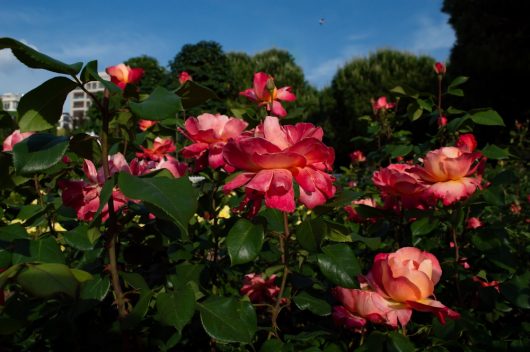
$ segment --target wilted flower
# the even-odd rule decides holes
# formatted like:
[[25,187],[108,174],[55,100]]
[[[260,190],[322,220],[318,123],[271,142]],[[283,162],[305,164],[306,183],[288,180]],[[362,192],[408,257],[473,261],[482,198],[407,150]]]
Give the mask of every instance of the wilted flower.
[[372,101],[372,105],[374,112],[378,112],[380,110],[387,110],[392,108],[395,107],[395,103],[393,103],[387,102],[387,100],[386,96],[380,96],[376,101]]
[[461,150],[466,153],[470,153],[474,151],[475,150],[477,146],[477,142],[473,134],[462,134],[464,135],[460,135],[456,143],[456,147],[457,147]]
[[334,160],[334,150],[322,144],[323,130],[309,123],[281,126],[277,117],[267,116],[262,124],[256,128],[254,136],[243,135],[234,140],[230,140],[223,149],[224,158],[228,164],[243,172],[224,185],[224,191],[229,192],[237,188],[242,187],[255,191],[264,196],[266,206],[283,211],[293,212],[295,208],[293,177],[300,186],[300,202],[311,208],[323,204],[335,194],[334,178],[325,171],[332,171],[332,164]]
[[483,226],[483,224],[479,218],[477,217],[470,217],[467,221],[466,228],[469,229],[475,229],[479,228]]
[[122,63],[115,66],[107,67],[106,70],[107,74],[109,74],[111,78],[111,82],[115,83],[117,86],[123,90],[127,84],[135,84],[143,77],[144,71],[142,68],[132,68]]
[[[78,180],[59,180],[58,185],[62,192],[62,198],[64,205],[75,209],[79,220],[86,221],[92,221],[100,205],[100,192],[105,182],[105,178],[103,168],[96,169],[91,160],[84,160],[83,165],[83,170],[88,181]],[[110,175],[120,172],[132,173],[125,159],[120,152],[109,157],[109,162]],[[112,192],[114,211],[118,211],[123,206],[127,204],[128,200],[116,186]],[[101,212],[103,222],[109,218],[108,207],[106,203]]]
[[436,74],[441,75],[445,75],[446,71],[446,67],[444,63],[440,62],[436,62],[433,66],[433,68]]
[[352,163],[358,163],[366,161],[366,157],[361,150],[356,150],[349,154]]
[[145,131],[153,126],[157,124],[157,121],[151,120],[139,120],[138,123],[138,125],[141,131]]
[[275,302],[278,295],[281,289],[274,283],[276,279],[276,275],[272,275],[266,280],[259,274],[254,273],[250,273],[245,275],[243,281],[243,285],[241,289],[240,288],[240,293],[249,297],[252,303],[258,303]]
[[287,86],[282,88],[277,89],[274,84],[273,78],[265,72],[257,72],[254,76],[253,88],[246,89],[238,94],[242,95],[255,102],[260,106],[266,106],[267,111],[272,111],[273,114],[279,117],[284,117],[288,114],[286,111],[278,100],[290,102],[296,100],[296,96],[291,91],[291,87]]
[[187,72],[186,71],[182,71],[179,75],[179,82],[181,85],[185,83],[186,81],[191,80],[192,80],[192,76]]
[[[236,138],[243,132],[248,125],[248,123],[240,119],[218,114],[215,115],[206,113],[200,115],[196,118],[191,116],[185,121],[184,130],[179,127],[180,132],[194,143],[183,148],[182,153],[184,157],[197,159],[196,170],[200,170],[207,165],[215,169],[221,167],[226,168],[226,164],[223,158],[223,148],[229,139]],[[229,166],[227,171],[234,171]]]
[[151,148],[147,148],[140,146],[143,152],[137,152],[136,155],[139,158],[148,159],[156,161],[162,160],[165,157],[170,153],[174,152],[177,149],[173,142],[170,138],[165,139],[159,138],[161,137],[156,137]]
[[33,132],[27,132],[21,133],[20,130],[16,130],[10,134],[3,142],[3,151],[5,152],[14,150],[13,149],[14,145],[25,139],[35,133]]

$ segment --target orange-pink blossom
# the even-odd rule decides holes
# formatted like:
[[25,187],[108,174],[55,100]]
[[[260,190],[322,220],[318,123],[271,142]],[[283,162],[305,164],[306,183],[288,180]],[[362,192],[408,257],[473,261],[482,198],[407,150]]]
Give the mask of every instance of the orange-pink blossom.
[[292,88],[288,86],[280,88],[279,89],[275,87],[273,77],[263,72],[259,72],[254,74],[253,87],[239,93],[241,95],[255,102],[260,106],[266,106],[267,111],[271,111],[275,116],[284,117],[288,114],[286,111],[278,100],[290,102],[296,100],[296,96],[291,92]]
[[144,70],[141,68],[132,68],[122,63],[115,66],[111,66],[106,68],[106,72],[111,76],[111,82],[115,83],[117,86],[123,90],[127,84],[134,84],[138,82],[142,78],[144,74]]

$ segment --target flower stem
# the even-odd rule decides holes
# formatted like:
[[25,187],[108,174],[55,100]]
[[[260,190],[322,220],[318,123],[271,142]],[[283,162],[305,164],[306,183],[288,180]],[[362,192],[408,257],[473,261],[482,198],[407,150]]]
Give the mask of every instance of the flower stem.
[[[121,287],[117,265],[116,245],[118,241],[118,234],[116,228],[116,215],[114,211],[114,207],[112,193],[108,202],[108,211],[109,215],[108,226],[108,241],[107,246],[109,261],[109,268],[113,290],[115,294],[118,308],[119,318],[123,319],[127,314],[123,292]],[[105,179],[111,178],[108,159],[109,142],[108,144],[109,122],[110,121],[108,107],[110,95],[109,91],[105,88],[104,93],[103,104],[101,105],[102,109],[102,127],[101,134],[102,156],[102,165]]]
[[451,229],[453,242],[455,250],[455,283],[460,304],[462,304],[462,297],[460,288],[459,277],[459,261],[460,259],[459,248],[457,240],[457,235],[456,230],[453,226]]
[[277,323],[277,319],[281,309],[281,300],[283,296],[285,289],[286,284],[289,271],[288,262],[288,255],[287,248],[285,242],[290,236],[288,222],[288,216],[287,212],[283,212],[284,226],[284,233],[279,235],[279,242],[281,258],[281,262],[284,268],[282,278],[282,280],[276,303],[272,311],[272,334],[277,335],[278,326]]

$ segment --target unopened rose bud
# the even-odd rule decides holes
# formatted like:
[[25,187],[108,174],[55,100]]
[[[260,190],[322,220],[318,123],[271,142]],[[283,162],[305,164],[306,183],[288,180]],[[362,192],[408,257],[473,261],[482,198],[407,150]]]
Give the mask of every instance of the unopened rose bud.
[[446,71],[446,67],[444,63],[440,62],[436,62],[433,67],[436,74],[441,75],[445,75]]
[[447,124],[447,117],[443,116],[440,116],[437,121],[438,127],[441,128]]

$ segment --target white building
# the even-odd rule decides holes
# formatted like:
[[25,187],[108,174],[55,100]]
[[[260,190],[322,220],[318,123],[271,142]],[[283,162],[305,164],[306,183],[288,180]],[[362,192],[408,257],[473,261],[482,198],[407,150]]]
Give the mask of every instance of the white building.
[[17,111],[19,101],[20,101],[23,95],[21,94],[6,93],[2,95],[1,94],[0,99],[2,103],[2,107],[4,111],[15,112]]
[[[70,101],[70,113],[74,124],[79,125],[82,121],[86,119],[87,112],[92,104],[92,100],[89,95],[79,88],[77,88],[69,93]],[[101,92],[103,92],[104,88],[102,84],[98,81],[93,81],[85,84],[85,89],[90,92],[94,94]],[[99,72],[99,74],[102,78],[106,80],[110,80],[110,76],[104,72]]]
[[63,112],[59,120],[58,124],[59,124],[58,128],[66,129],[67,130],[73,130],[74,126],[73,120],[71,116],[68,112]]

